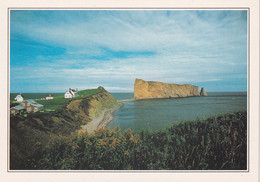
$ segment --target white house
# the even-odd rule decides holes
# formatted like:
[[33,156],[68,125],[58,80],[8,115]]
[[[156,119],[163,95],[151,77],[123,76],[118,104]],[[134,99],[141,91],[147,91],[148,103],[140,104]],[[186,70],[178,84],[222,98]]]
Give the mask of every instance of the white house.
[[16,100],[18,102],[23,102],[23,98],[21,94],[20,94],[16,96],[14,100]]
[[64,98],[71,98],[79,96],[78,95],[76,90],[69,88],[69,90],[64,94]]

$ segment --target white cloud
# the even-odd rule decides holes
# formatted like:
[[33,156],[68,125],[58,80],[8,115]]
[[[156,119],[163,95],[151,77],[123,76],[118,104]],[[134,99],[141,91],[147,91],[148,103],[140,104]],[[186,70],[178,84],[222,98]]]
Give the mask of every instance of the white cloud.
[[[170,18],[157,12],[137,12],[133,11],[125,14],[121,12],[121,16],[117,17],[112,15],[97,17],[86,22],[79,21],[75,18],[70,22],[66,22],[62,21],[55,24],[42,23],[41,21],[26,24],[17,22],[14,25],[14,29],[34,39],[35,40],[67,47],[69,52],[69,48],[74,47],[80,48],[83,50],[96,50],[101,47],[107,47],[110,49],[117,51],[121,50],[126,51],[160,51],[160,49],[166,49],[170,51],[175,47],[187,46],[189,48],[199,46],[218,46],[222,43],[224,45],[229,41],[235,41],[229,36],[233,34],[237,35],[240,31],[236,31],[240,24],[234,24],[234,26],[222,27],[223,25],[220,21],[210,22],[204,21],[192,13],[178,13]],[[234,19],[230,19],[225,25],[231,22]],[[240,40],[237,36],[235,40]]]
[[[108,89],[121,91],[126,90],[133,89],[133,83],[135,78],[140,78],[150,80],[181,83],[194,82],[221,81],[226,74],[235,72],[231,67],[238,68],[243,74],[246,70],[245,65],[246,61],[243,56],[238,55],[246,53],[246,30],[244,25],[245,21],[241,17],[240,12],[230,12],[221,19],[223,13],[217,12],[201,12],[201,16],[194,11],[172,11],[168,12],[162,11],[115,11],[111,12],[87,13],[79,16],[64,13],[64,19],[61,13],[53,14],[53,19],[48,21],[44,15],[29,13],[31,17],[24,20],[15,16],[11,23],[11,29],[12,35],[20,35],[32,40],[49,45],[62,47],[66,50],[65,54],[48,61],[47,63],[40,61],[41,57],[32,65],[28,65],[21,68],[16,67],[12,67],[11,76],[17,80],[28,79],[39,79],[43,82],[54,80],[53,84],[59,84],[66,88],[70,83],[87,86],[105,85]],[[139,52],[142,54],[119,58],[115,54],[119,51],[123,51],[132,53]],[[108,57],[107,61],[91,58],[96,56]],[[146,55],[141,52],[150,52],[154,54]],[[31,74],[23,74],[29,70]],[[63,81],[65,78],[68,82],[67,84]],[[87,58],[79,58],[80,55]],[[239,68],[242,64],[245,68]],[[113,55],[108,56],[109,52]]]

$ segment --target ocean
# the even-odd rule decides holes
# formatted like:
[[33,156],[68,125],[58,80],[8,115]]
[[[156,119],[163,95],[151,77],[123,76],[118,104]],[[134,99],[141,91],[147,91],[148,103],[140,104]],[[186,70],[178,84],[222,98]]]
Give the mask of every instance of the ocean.
[[[114,119],[107,125],[111,128],[118,126],[121,128],[122,132],[123,131],[129,128],[135,131],[146,130],[159,130],[171,126],[174,122],[183,121],[193,121],[199,119],[204,119],[211,116],[239,111],[247,111],[247,92],[209,92],[207,97],[202,97],[173,98],[167,99],[158,99],[140,100],[134,101],[124,102],[124,106],[122,107],[114,113]],[[116,97],[118,101],[122,100],[131,99],[134,97],[134,93],[112,93],[113,96]]]

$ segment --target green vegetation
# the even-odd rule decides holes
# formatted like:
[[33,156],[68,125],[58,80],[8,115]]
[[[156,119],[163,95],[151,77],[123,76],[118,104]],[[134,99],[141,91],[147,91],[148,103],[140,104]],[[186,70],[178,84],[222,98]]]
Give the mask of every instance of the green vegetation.
[[128,170],[159,170],[161,169],[170,170],[247,170],[247,112],[238,112],[233,114],[229,114],[213,117],[203,120],[181,122],[174,124],[169,128],[162,131],[156,131],[152,132],[144,131],[137,133],[133,133],[130,129],[121,134],[119,127],[112,130],[105,128],[98,130],[94,134],[82,133],[74,133],[68,136],[56,135],[52,135],[50,142],[43,150],[37,152],[37,155],[31,156],[30,160],[26,159],[23,162],[26,169],[83,169]]
[[78,94],[80,96],[70,99],[66,99],[65,100],[64,95],[62,95],[54,97],[54,99],[50,100],[37,100],[38,103],[44,105],[44,110],[47,111],[53,111],[61,108],[67,104],[72,100],[80,99],[86,97],[99,93],[102,89],[102,87],[98,87],[97,89],[88,89],[79,91]]
[[51,100],[37,100],[37,103],[44,105],[44,110],[47,111],[51,111],[56,110],[63,107],[64,106],[68,103],[69,103],[70,99],[65,99],[64,96],[58,96]]
[[103,87],[99,87],[96,89],[89,89],[78,91],[79,98],[82,97],[84,97],[96,94],[103,90]]

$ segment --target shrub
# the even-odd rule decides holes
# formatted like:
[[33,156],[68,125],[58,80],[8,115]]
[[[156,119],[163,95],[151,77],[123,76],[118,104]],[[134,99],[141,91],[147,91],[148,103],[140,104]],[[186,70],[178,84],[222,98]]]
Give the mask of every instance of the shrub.
[[143,131],[135,133],[130,129],[121,134],[119,126],[112,130],[105,128],[97,130],[94,134],[84,133],[74,133],[70,136],[53,135],[42,159],[39,163],[41,169],[88,169],[121,170],[125,169],[142,170],[158,170],[162,169],[179,170],[247,170],[247,112],[239,112],[234,114],[230,114],[212,117],[202,121],[198,120],[194,122],[184,122],[173,124],[172,127],[162,131]]

